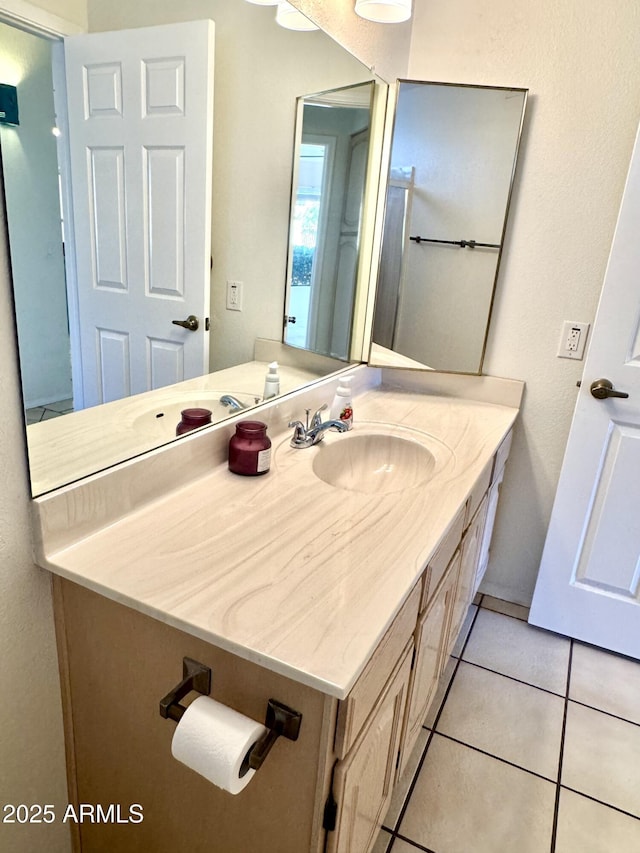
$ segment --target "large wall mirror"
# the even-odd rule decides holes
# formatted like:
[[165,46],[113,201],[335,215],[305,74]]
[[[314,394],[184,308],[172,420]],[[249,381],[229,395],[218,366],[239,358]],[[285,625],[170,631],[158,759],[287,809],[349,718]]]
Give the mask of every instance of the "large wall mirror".
[[[61,142],[51,133],[56,124],[53,98],[52,55],[57,49],[52,41],[0,24],[3,81],[18,86],[20,126],[2,127],[0,134],[25,405],[28,412],[27,436],[34,497],[175,439],[175,426],[184,407],[205,406],[212,410],[214,421],[237,412],[236,404],[251,407],[262,398],[265,363],[279,360],[282,394],[345,366],[341,361],[305,351],[306,343],[283,344],[292,168],[297,102],[303,95],[364,85],[370,100],[372,72],[321,31],[291,32],[275,25],[273,7],[262,7],[239,0],[203,0],[190,5],[189,16],[216,21],[214,77],[212,245],[209,372],[216,377],[213,388],[207,375],[176,386],[75,411],[70,366],[64,247],[61,231],[58,158]],[[96,8],[91,27],[106,31],[178,22],[179,11],[116,1]],[[229,282],[241,283],[241,304],[229,304]],[[239,375],[237,365],[256,366]],[[330,310],[331,297],[317,299]],[[223,393],[237,402],[219,402]],[[348,346],[337,355],[348,359]],[[317,347],[331,355],[332,347]],[[375,88],[386,88],[376,79]]]
[[504,238],[527,95],[526,89],[461,85],[399,80],[394,122],[370,359],[371,364],[426,368],[449,372],[480,373]]

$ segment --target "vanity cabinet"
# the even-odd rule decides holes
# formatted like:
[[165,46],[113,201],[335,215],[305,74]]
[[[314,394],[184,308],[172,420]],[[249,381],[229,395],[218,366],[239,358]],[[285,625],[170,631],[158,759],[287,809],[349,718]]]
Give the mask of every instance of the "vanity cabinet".
[[[461,630],[470,605],[485,569],[498,496],[511,441],[510,432],[490,462],[484,468],[464,506],[456,516],[426,568],[420,581],[380,645],[377,654],[384,658],[388,667],[390,649],[398,645],[414,610],[419,589],[419,602],[413,640],[395,668],[395,673],[348,756],[336,764],[334,771],[333,794],[337,817],[336,829],[329,833],[328,853],[370,853],[392,794],[392,788],[404,771],[437,690],[441,676]],[[341,705],[338,718],[337,753],[350,741],[340,734],[346,727],[340,725],[340,718],[350,716],[352,739],[357,728],[347,710],[362,681],[368,682],[373,676],[366,670],[350,696]],[[397,720],[398,709],[402,704],[402,688],[397,680],[406,677],[406,699],[401,730],[396,740],[390,736],[389,691],[396,696],[393,719]],[[387,737],[378,734],[378,710],[387,724]],[[379,750],[374,762],[368,752],[368,744]],[[374,656],[368,667],[380,674]],[[396,764],[390,786],[387,770]]]
[[459,547],[448,566],[446,576],[420,618],[416,632],[415,655],[411,675],[401,754],[398,769],[398,776],[402,775],[417,739],[433,698],[438,686],[440,676],[446,663],[446,657],[443,652],[451,612],[456,589],[461,556]]
[[[56,623],[62,679],[71,803],[119,804],[125,813],[133,802],[142,805],[145,819],[137,825],[87,823],[74,827],[74,853],[133,853],[140,850],[168,853],[178,849],[204,853],[370,853],[399,778],[405,768],[438,687],[441,676],[486,565],[492,526],[510,440],[509,435],[487,464],[350,691],[342,701],[304,683],[277,673],[60,577],[54,579]],[[212,667],[211,696],[255,720],[262,720],[270,697],[302,713],[300,736],[296,743],[280,738],[255,777],[238,797],[227,794],[172,758],[170,746],[175,724],[160,717],[157,703],[179,680],[185,655]]]
[[486,517],[487,503],[487,496],[485,495],[480,505],[476,511],[461,541],[461,558],[458,573],[458,580],[452,608],[451,624],[447,646],[447,654],[450,654],[461,630],[469,607],[472,601],[474,593],[474,587]]
[[486,571],[488,564],[490,546],[497,509],[501,487],[503,482],[506,461],[511,447],[513,433],[510,431],[501,444],[495,456],[494,466],[491,483],[487,496],[487,505],[486,518],[484,527],[473,592],[477,592]]
[[398,752],[406,703],[406,697],[413,653],[412,641],[405,650],[387,686],[346,758],[335,764],[333,792],[338,820],[328,839],[327,853],[352,853],[370,850],[376,838],[393,792]]

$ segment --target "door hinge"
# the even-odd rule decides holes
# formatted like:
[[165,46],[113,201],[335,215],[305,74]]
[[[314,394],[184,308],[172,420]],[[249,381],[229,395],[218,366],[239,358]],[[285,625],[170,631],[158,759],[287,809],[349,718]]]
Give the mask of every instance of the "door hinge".
[[338,806],[333,796],[333,792],[331,791],[328,796],[324,809],[323,822],[323,828],[328,831],[334,831],[336,826]]

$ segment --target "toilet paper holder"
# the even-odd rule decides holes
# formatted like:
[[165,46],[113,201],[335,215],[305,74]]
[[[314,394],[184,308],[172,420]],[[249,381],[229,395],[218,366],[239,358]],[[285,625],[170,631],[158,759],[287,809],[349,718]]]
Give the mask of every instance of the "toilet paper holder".
[[178,703],[190,692],[194,691],[207,696],[211,689],[211,669],[204,665],[188,657],[183,657],[183,680],[160,701],[160,715],[164,718],[179,722],[187,709]]
[[[250,749],[246,757],[249,768],[256,770],[261,767],[278,737],[282,736],[293,741],[298,739],[302,718],[302,714],[273,699],[268,699],[265,723],[267,731]],[[190,692],[194,691],[207,696],[211,689],[211,668],[185,656],[183,660],[183,680],[160,701],[160,716],[179,722],[187,709],[178,703]]]

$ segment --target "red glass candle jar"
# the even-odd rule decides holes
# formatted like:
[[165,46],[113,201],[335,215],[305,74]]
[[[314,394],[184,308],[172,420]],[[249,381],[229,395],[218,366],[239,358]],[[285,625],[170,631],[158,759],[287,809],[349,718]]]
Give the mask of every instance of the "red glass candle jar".
[[266,473],[269,469],[271,453],[271,441],[266,433],[267,425],[258,421],[242,421],[236,424],[236,433],[230,440],[228,462],[230,470],[235,473],[248,476],[253,476]]
[[176,435],[179,436],[192,430],[210,423],[212,415],[211,411],[205,408],[188,408],[181,412],[182,419],[176,427]]

